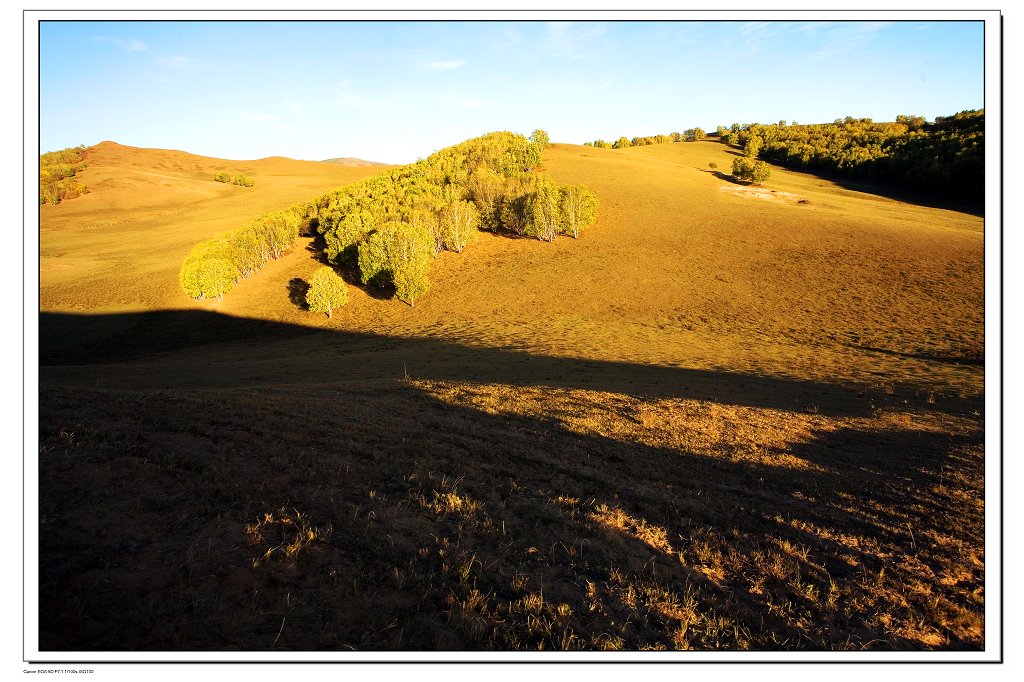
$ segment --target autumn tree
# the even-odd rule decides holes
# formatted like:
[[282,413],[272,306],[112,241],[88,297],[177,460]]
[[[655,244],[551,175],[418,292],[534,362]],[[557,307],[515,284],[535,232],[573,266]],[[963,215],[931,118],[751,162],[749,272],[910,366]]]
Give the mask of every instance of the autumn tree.
[[544,241],[552,242],[559,232],[562,224],[560,207],[561,199],[561,193],[556,185],[542,176],[537,182],[536,188],[527,201],[529,219],[526,229],[526,234],[537,237]]
[[479,235],[477,228],[479,221],[479,213],[473,203],[468,201],[455,201],[443,207],[438,215],[439,232],[442,236],[444,248],[460,253],[467,244]]
[[761,137],[754,135],[748,136],[748,138],[743,150],[744,155],[749,158],[756,158],[760,152],[763,142]]
[[733,176],[740,180],[756,184],[760,184],[768,180],[770,176],[770,167],[764,161],[757,161],[744,157],[738,157],[733,161],[732,172]]
[[181,286],[189,296],[196,299],[211,298],[222,300],[224,294],[231,289],[241,276],[234,262],[235,254],[233,247],[226,236],[219,236],[202,242],[195,246],[179,272],[179,281]]
[[529,138],[529,141],[535,145],[539,146],[541,150],[545,149],[550,146],[550,140],[548,135],[545,130],[535,129]]
[[324,312],[331,318],[334,309],[343,306],[348,300],[347,287],[343,279],[330,267],[325,266],[318,269],[311,278],[309,288],[306,293],[306,301],[310,311],[315,312]]
[[598,201],[596,197],[587,185],[579,184],[563,186],[560,191],[559,211],[561,216],[562,224],[560,229],[561,233],[577,238],[580,231],[596,222]]

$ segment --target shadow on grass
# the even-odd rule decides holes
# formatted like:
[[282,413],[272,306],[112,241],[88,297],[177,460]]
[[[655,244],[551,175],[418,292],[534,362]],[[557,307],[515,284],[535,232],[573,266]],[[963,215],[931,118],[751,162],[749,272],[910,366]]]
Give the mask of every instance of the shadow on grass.
[[848,347],[863,351],[929,362],[936,362],[946,364],[976,366],[984,366],[985,362],[984,357],[951,356],[922,352],[911,353],[863,345],[853,344],[844,344]]
[[706,169],[699,169],[704,172],[713,174],[717,179],[743,187],[752,186],[751,182],[739,180],[732,175],[718,170]]
[[309,289],[310,285],[307,281],[298,277],[290,279],[287,286],[288,295],[290,302],[300,310],[308,310],[308,305],[306,301],[306,296]]
[[[507,349],[463,345],[432,337],[414,338],[318,329],[277,322],[233,317],[212,312],[190,310],[100,315],[40,314],[40,364],[96,366],[74,371],[78,377],[88,377],[91,385],[126,385],[137,370],[140,386],[227,386],[245,386],[275,378],[292,381],[332,381],[389,379],[410,374],[416,378],[586,389],[657,398],[685,398],[728,404],[831,415],[869,415],[889,405],[967,413],[982,409],[982,401],[923,394],[916,386],[897,384],[884,391],[861,386],[792,378],[643,364],[545,356]],[[246,361],[254,345],[261,347],[259,363]],[[233,360],[218,362],[214,370],[204,352]],[[301,339],[302,357],[296,357],[291,342]],[[161,354],[174,354],[174,364],[161,362]],[[55,377],[63,373],[55,369],[42,374]],[[118,363],[118,368],[102,369],[104,363]],[[120,363],[132,363],[127,370]]]
[[490,650],[617,647],[632,650],[654,646],[705,649],[923,649],[913,633],[943,627],[945,649],[977,649],[981,642],[962,633],[976,574],[958,586],[929,579],[929,591],[916,591],[922,575],[944,575],[967,560],[936,545],[934,538],[954,537],[970,548],[983,547],[983,515],[964,498],[976,493],[984,458],[958,459],[958,451],[977,437],[897,428],[845,428],[817,431],[789,448],[808,467],[737,460],[578,431],[557,418],[481,411],[428,383],[400,380],[369,384],[168,392],[43,388],[40,403],[40,516],[40,637],[43,650]]

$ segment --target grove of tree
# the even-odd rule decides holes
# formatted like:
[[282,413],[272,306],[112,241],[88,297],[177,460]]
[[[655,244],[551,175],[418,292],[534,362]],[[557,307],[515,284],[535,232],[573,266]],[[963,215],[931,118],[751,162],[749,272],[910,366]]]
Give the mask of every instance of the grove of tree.
[[783,166],[834,176],[879,181],[905,190],[978,204],[984,200],[984,110],[968,110],[928,123],[922,116],[900,115],[895,122],[875,123],[871,119],[847,117],[827,124],[799,125],[795,123],[733,125],[729,130],[719,125],[719,138],[725,143],[743,148],[745,153],[753,146],[758,152],[753,155]]
[[483,230],[553,240],[558,234],[577,234],[596,220],[597,201],[593,193],[581,185],[570,191],[574,198],[566,203],[563,189],[535,171],[541,161],[543,148],[550,144],[545,131],[534,130],[530,139],[510,132],[494,132],[439,151],[415,163],[393,169],[318,197],[309,204],[307,215],[324,240],[327,259],[340,266],[356,268],[363,284],[394,288],[395,297],[411,305],[429,289],[427,274],[431,261],[444,251],[459,253]]

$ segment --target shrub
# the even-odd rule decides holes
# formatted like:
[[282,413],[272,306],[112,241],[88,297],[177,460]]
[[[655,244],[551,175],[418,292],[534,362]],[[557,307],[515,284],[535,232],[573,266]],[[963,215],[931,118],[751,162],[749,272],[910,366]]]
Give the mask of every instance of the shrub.
[[311,278],[310,285],[306,293],[306,301],[310,311],[315,312],[325,312],[331,319],[333,310],[347,303],[348,297],[347,288],[342,278],[337,275],[331,267],[325,266],[318,269]]
[[39,176],[39,196],[40,204],[57,204],[64,200],[72,199],[88,192],[85,186],[73,178],[76,173],[87,166],[83,158],[85,146],[75,147],[53,152],[48,152],[40,155]]
[[214,175],[213,179],[218,182],[224,183],[228,183],[232,181],[232,178],[230,174],[222,171],[223,172],[218,172]]
[[714,170],[718,168],[718,164],[715,162],[709,162],[709,168],[710,168]]
[[242,174],[237,174],[233,180],[233,184],[245,187],[250,187],[254,186],[254,182],[253,178],[246,176]]

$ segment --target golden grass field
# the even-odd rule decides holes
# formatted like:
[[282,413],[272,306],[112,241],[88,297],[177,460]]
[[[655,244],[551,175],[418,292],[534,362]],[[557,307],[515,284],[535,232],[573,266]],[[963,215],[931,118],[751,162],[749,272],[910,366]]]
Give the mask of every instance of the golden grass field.
[[[430,271],[431,291],[412,307],[356,286],[332,319],[303,310],[297,292],[320,264],[309,238],[216,302],[195,303],[178,288],[177,270],[195,242],[380,169],[275,159],[234,162],[104,143],[87,151],[86,196],[40,209],[40,645],[42,650],[516,650],[520,649],[977,650],[984,644],[984,225],[981,217],[845,189],[828,180],[776,168],[764,189],[736,185],[707,165],[730,168],[734,152],[715,141],[608,150],[557,144],[546,151],[542,172],[562,183],[586,182],[600,199],[600,219],[577,240],[562,237],[551,244],[484,233],[461,254],[443,253]],[[248,189],[211,181],[216,170],[251,174],[257,183]]]

